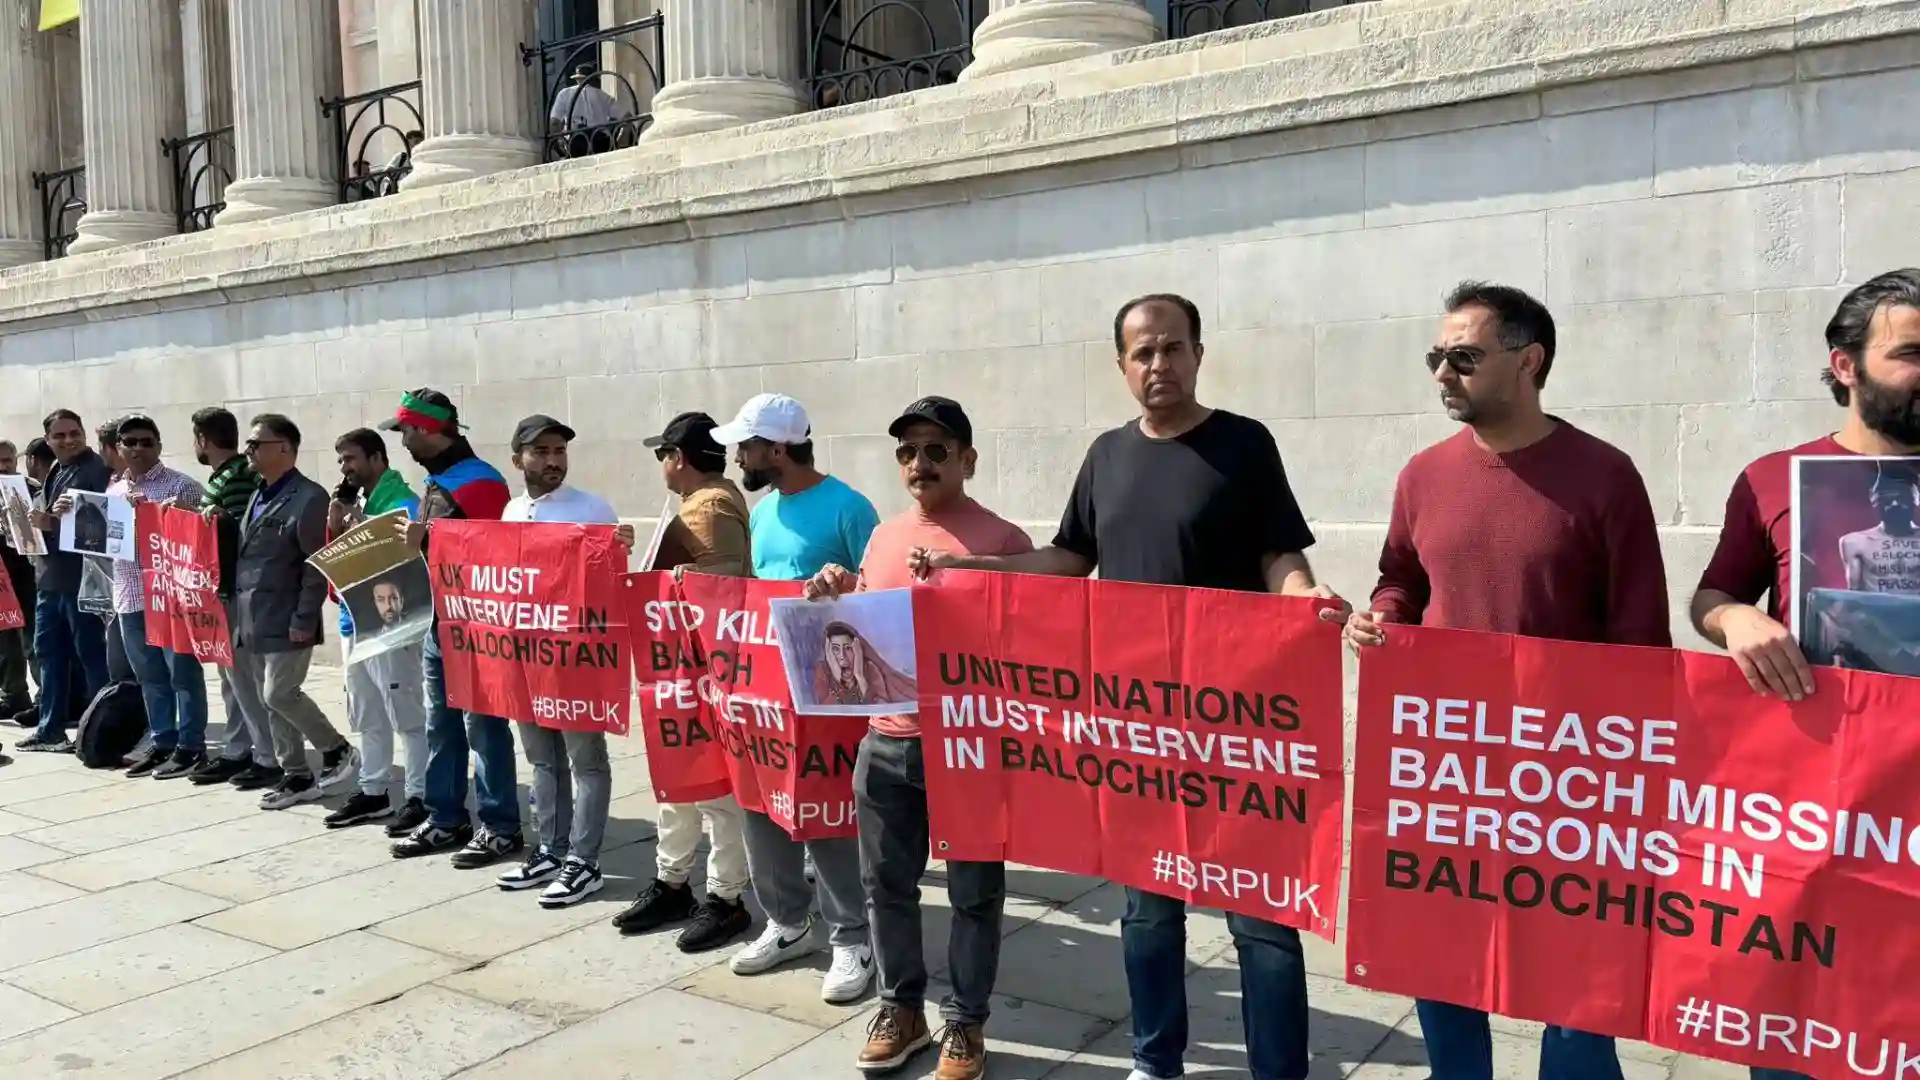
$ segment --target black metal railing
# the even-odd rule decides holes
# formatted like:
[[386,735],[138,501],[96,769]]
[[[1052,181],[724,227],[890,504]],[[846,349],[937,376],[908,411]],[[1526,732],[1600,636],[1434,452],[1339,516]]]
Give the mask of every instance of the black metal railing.
[[825,108],[865,101],[955,82],[972,59],[973,32],[985,14],[985,0],[878,0],[855,4],[854,0],[812,0],[808,8],[807,90],[812,107]]
[[50,172],[35,172],[31,174],[32,182],[40,197],[45,256],[48,261],[65,256],[70,243],[77,237],[77,221],[88,209],[83,193],[85,165]]
[[[341,202],[357,202],[396,194],[403,178],[412,170],[411,150],[423,137],[424,126],[419,108],[406,95],[419,92],[422,84],[416,80],[336,99],[321,99],[320,106],[324,117],[334,120]],[[376,155],[387,154],[386,161],[376,166],[369,155]]]
[[210,229],[217,214],[225,208],[224,191],[233,178],[233,126],[229,126],[177,139],[162,139],[161,148],[172,164],[178,231],[183,234]]
[[1306,14],[1313,11],[1362,3],[1367,0],[1168,0],[1168,38],[1183,38],[1213,31]]
[[652,122],[652,99],[663,85],[665,52],[664,15],[658,13],[645,19],[520,49],[524,67],[539,61],[538,92],[540,111],[547,133],[544,143],[544,161],[581,157],[634,146]]

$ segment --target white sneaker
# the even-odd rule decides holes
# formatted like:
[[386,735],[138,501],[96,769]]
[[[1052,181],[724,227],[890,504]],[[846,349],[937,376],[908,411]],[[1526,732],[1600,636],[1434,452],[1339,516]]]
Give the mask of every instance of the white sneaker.
[[864,995],[874,976],[874,965],[871,949],[868,945],[834,946],[832,964],[823,981],[822,996],[827,1003],[843,1004],[855,1001]]
[[331,756],[333,760],[323,762],[323,768],[317,779],[317,787],[324,791],[331,791],[356,778],[360,770],[361,758],[358,750],[349,744]]
[[769,921],[759,938],[731,958],[730,968],[735,975],[750,975],[762,973],[794,959],[819,951],[820,944],[813,932],[814,922],[810,916],[806,924],[798,928],[787,928]]

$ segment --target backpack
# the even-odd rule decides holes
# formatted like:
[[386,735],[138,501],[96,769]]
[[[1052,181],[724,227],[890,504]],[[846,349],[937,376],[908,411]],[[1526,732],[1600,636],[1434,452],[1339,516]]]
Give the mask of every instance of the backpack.
[[117,768],[137,746],[147,731],[147,719],[142,692],[137,682],[111,682],[100,690],[85,709],[73,737],[81,761],[89,768]]

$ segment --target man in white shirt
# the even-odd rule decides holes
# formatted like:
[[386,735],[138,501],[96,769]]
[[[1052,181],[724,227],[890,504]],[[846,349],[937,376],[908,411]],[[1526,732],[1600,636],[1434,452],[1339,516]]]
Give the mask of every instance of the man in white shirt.
[[[523,751],[534,772],[531,799],[539,840],[522,865],[503,873],[496,881],[502,890],[522,890],[546,884],[538,902],[544,907],[557,908],[572,905],[600,890],[605,884],[597,863],[609,813],[611,775],[606,738],[603,732],[559,731],[520,721],[518,728]],[[537,414],[519,421],[511,443],[514,466],[524,474],[524,492],[510,500],[501,517],[504,522],[618,525],[616,513],[605,499],[566,485],[569,443],[576,435],[570,427],[549,416]]]

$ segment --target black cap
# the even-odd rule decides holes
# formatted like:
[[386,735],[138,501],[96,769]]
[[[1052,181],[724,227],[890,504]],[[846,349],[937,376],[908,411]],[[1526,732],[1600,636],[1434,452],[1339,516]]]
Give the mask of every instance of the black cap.
[[687,412],[674,417],[666,426],[662,434],[644,440],[643,445],[650,449],[670,448],[679,450],[691,457],[716,459],[724,463],[726,450],[711,436],[718,424],[711,416],[703,412]]
[[517,423],[509,448],[515,452],[522,450],[547,432],[557,432],[566,440],[570,442],[576,437],[575,431],[564,423],[544,414],[535,414],[524,418]]
[[904,429],[915,423],[931,423],[944,429],[964,446],[971,446],[973,433],[970,421],[961,406],[950,398],[931,396],[914,401],[889,427],[888,435],[897,439]]
[[[426,428],[437,424],[442,433],[454,436],[461,428],[457,407],[447,395],[437,390],[424,387],[405,392],[393,418],[381,422],[376,426],[381,430],[398,431],[404,424]],[[427,412],[416,406],[424,406]]]

